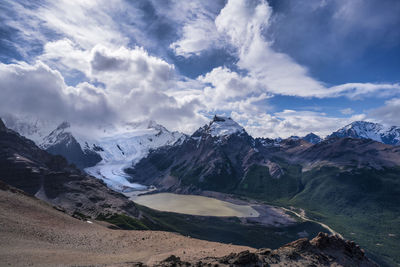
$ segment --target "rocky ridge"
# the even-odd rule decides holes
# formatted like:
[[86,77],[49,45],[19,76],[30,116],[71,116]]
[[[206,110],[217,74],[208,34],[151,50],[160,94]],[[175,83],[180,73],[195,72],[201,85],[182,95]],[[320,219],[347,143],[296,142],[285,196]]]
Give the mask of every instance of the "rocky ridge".
[[218,258],[206,258],[200,261],[192,262],[182,261],[179,257],[172,255],[155,266],[213,266],[272,266],[339,266],[350,266],[377,267],[378,265],[366,257],[364,251],[352,241],[345,241],[337,236],[320,233],[316,237],[311,240],[305,238],[297,240],[275,250],[267,249],[260,249],[254,252],[244,251],[237,253],[232,253],[226,256]]
[[382,124],[363,121],[356,121],[334,132],[326,138],[338,137],[340,138],[347,137],[361,139],[369,139],[386,144],[391,145],[400,145],[400,127],[394,126],[388,127],[384,127]]

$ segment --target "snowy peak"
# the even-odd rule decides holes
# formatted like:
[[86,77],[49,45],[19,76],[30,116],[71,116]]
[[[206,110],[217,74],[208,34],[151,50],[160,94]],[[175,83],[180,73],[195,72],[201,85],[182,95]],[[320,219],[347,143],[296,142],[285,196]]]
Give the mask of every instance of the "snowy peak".
[[147,128],[150,129],[155,129],[155,130],[168,132],[168,130],[163,126],[159,124],[155,121],[154,120],[150,120],[147,125]]
[[42,149],[46,149],[56,144],[65,143],[66,145],[70,144],[75,141],[74,138],[71,133],[66,130],[71,127],[69,123],[67,122],[62,122],[59,126],[47,136],[43,138],[43,142],[39,145]]
[[210,124],[205,127],[204,128],[204,129],[208,135],[209,133],[212,137],[216,137],[227,136],[237,133],[240,133],[245,132],[244,128],[242,127],[237,123],[229,117],[224,117],[215,115],[213,119],[210,123]]
[[6,127],[17,132],[21,135],[27,138],[33,140],[37,144],[42,143],[44,137],[48,135],[54,129],[57,124],[51,121],[41,120],[35,117],[25,116],[17,116],[10,114],[2,114],[2,118],[4,123],[5,123]]
[[345,137],[365,139],[370,139],[387,144],[394,145],[400,145],[400,127],[394,126],[387,128],[382,125],[382,124],[363,121],[356,121],[332,133],[328,138],[333,137],[338,137],[340,138]]
[[56,130],[64,130],[71,127],[70,123],[66,121],[63,122],[58,126]]
[[372,139],[374,140],[379,139],[380,132],[383,130],[383,126],[381,124],[369,122],[361,121],[356,121],[346,126],[337,132],[341,132],[342,134],[349,135],[349,137],[360,138],[367,138]]

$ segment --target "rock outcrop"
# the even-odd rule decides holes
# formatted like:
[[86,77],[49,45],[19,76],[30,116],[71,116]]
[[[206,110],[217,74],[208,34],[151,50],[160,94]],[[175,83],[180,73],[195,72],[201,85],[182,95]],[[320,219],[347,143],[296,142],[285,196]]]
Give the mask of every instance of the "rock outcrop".
[[305,238],[297,240],[275,250],[267,249],[260,249],[254,252],[244,251],[237,253],[232,253],[226,256],[219,258],[206,258],[200,261],[192,262],[181,261],[179,257],[172,255],[161,262],[156,266],[249,266],[314,266],[314,267],[321,266],[350,266],[377,267],[378,265],[365,256],[364,251],[357,245],[353,242],[344,240],[337,236],[324,233],[319,233],[316,237],[311,240]]

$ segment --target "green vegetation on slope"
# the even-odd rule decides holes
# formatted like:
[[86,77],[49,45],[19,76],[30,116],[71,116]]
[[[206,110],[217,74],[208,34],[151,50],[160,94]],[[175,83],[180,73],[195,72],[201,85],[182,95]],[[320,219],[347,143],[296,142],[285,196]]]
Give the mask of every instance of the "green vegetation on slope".
[[298,166],[289,165],[283,166],[284,175],[278,178],[270,177],[268,166],[252,165],[250,168],[236,190],[236,193],[250,197],[270,201],[283,198],[289,198],[293,196],[298,192],[300,184],[299,183],[299,174],[301,174],[301,168]]
[[371,169],[359,169],[349,172],[341,172],[338,168],[325,167],[320,169],[315,169],[303,174],[302,182],[305,186],[303,190],[287,203],[305,209],[318,216],[318,220],[327,224],[347,238],[355,241],[374,255],[377,260],[382,259],[391,265],[400,265],[400,168],[395,168],[379,170]]
[[[236,192],[239,195],[264,201],[268,203],[287,207],[292,206],[307,210],[307,216],[328,225],[348,239],[353,240],[368,251],[374,260],[383,265],[395,266],[400,264],[400,168],[389,168],[378,170],[366,168],[349,171],[344,171],[334,167],[327,167],[317,168],[304,173],[298,172],[298,166],[283,165],[286,171],[286,175],[275,180],[267,175],[267,169],[260,166],[253,166]],[[298,181],[298,190],[294,194],[295,186],[295,181]]]

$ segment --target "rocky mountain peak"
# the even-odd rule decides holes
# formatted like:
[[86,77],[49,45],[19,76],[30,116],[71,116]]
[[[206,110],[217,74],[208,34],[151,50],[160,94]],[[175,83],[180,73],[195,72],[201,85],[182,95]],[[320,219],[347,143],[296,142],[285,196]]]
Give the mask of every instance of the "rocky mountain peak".
[[169,132],[165,127],[153,120],[150,120],[148,123],[147,128],[150,129],[154,129],[161,132]]
[[57,128],[57,130],[63,130],[71,127],[70,123],[66,121],[62,122]]
[[359,132],[378,131],[382,130],[384,128],[382,124],[365,121],[355,121],[348,125],[347,125],[341,129],[346,130],[353,130]]
[[228,119],[232,119],[230,117],[226,118],[228,117],[224,117],[215,115],[213,118],[212,122],[223,122]]
[[364,139],[371,139],[385,144],[396,145],[400,145],[400,127],[395,126],[389,127],[385,127],[381,124],[377,123],[362,121],[356,121],[351,123],[340,129],[328,136],[328,138],[337,137],[341,138],[346,137]]
[[59,142],[61,139],[63,140],[71,137],[72,136],[70,132],[65,130],[67,130],[71,127],[70,123],[66,122],[63,122],[53,131],[47,136],[43,138],[43,143],[39,146],[46,147],[46,144],[50,144]]
[[7,130],[7,129],[2,119],[0,117],[0,131],[4,131]]
[[304,140],[310,143],[315,144],[320,143],[322,140],[322,138],[321,138],[317,135],[313,133],[310,133],[308,134],[302,138]]
[[245,131],[243,127],[229,117],[217,116],[216,114],[213,119],[210,123],[207,128],[207,132],[212,136],[214,137],[231,135],[231,134],[244,132]]

